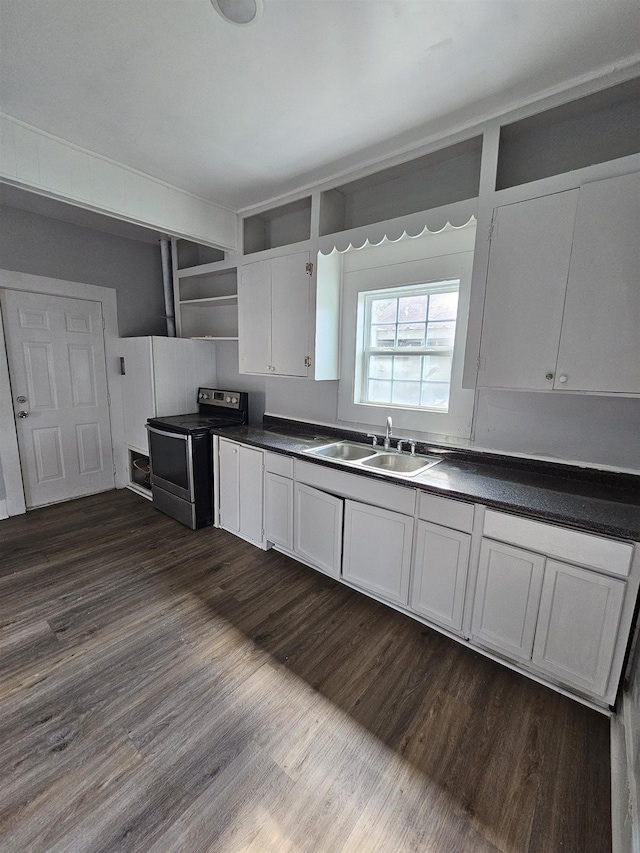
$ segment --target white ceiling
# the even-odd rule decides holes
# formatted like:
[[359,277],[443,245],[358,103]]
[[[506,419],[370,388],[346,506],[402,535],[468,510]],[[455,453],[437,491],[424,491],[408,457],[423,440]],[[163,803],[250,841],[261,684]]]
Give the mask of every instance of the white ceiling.
[[255,24],[241,28],[222,21],[207,0],[0,0],[2,40],[0,105],[4,112],[40,129],[236,210],[258,203],[420,144],[427,138],[501,112],[540,93],[565,87],[569,82],[613,70],[640,58],[640,4],[635,0],[295,0],[264,0],[264,14]]

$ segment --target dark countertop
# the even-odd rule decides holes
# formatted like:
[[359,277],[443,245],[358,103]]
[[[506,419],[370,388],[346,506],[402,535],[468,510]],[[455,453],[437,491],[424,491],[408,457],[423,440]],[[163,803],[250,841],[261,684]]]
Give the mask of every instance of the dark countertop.
[[[419,476],[409,478],[345,465],[331,460],[311,456],[303,451],[338,439],[365,440],[363,434],[266,417],[263,426],[240,426],[217,429],[216,433],[259,448],[296,457],[315,464],[336,468],[360,476],[371,477],[447,497],[463,499],[545,521],[554,522],[594,533],[640,542],[640,476],[603,472],[566,465],[532,461],[462,450],[454,452],[429,445],[435,454],[443,450],[444,460]],[[427,449],[419,445],[418,452]]]

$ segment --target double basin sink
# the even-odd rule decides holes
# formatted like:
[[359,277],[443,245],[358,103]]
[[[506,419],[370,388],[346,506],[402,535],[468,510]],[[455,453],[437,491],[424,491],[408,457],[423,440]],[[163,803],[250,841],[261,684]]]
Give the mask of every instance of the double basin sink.
[[368,446],[348,441],[338,441],[321,447],[306,449],[307,454],[345,464],[351,467],[358,467],[374,470],[380,473],[388,473],[411,477],[423,472],[442,461],[441,457],[402,454],[397,451]]

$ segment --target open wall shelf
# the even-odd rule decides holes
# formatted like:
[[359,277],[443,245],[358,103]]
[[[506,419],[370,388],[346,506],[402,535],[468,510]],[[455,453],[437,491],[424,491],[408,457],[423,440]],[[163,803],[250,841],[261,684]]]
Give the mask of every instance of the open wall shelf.
[[482,136],[468,140],[323,192],[320,204],[320,236],[356,228],[473,198],[478,195],[482,146]]
[[250,254],[287,245],[309,240],[311,235],[311,196],[271,209],[262,213],[245,218],[243,222],[243,248],[244,254]]
[[631,155],[640,153],[640,79],[635,79],[501,127],[496,184],[496,191]]

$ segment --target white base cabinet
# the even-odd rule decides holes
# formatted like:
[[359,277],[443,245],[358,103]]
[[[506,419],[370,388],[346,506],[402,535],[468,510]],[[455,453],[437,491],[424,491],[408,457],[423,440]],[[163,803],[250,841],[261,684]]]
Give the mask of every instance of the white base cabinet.
[[485,539],[481,546],[472,623],[472,639],[480,643],[521,661],[530,661],[532,653],[545,561],[543,556],[504,544]]
[[293,479],[266,470],[265,475],[265,536],[268,542],[281,547],[289,551],[293,550]]
[[413,563],[410,602],[410,608],[421,615],[455,632],[461,633],[468,571],[471,537],[467,534],[424,521],[418,520]]
[[339,498],[304,484],[295,483],[294,488],[295,501],[294,506],[294,553],[300,557],[303,562],[307,562],[329,575],[336,578],[340,577],[340,568],[342,545],[343,500]]
[[260,450],[220,437],[218,474],[220,526],[262,547],[274,546],[304,563],[422,619],[475,648],[510,662],[521,672],[601,708],[614,705],[640,582],[640,557],[632,544],[581,532],[400,486]]
[[625,590],[624,582],[567,564],[548,559],[546,566],[533,654],[533,664],[551,676],[589,693],[603,695],[606,690],[616,643]]
[[219,526],[224,529],[262,547],[264,546],[263,516],[263,451],[220,437],[218,457],[219,497]]
[[342,575],[349,582],[395,603],[406,605],[408,601],[412,538],[414,519],[402,514],[353,501],[347,499],[345,507],[344,544]]

